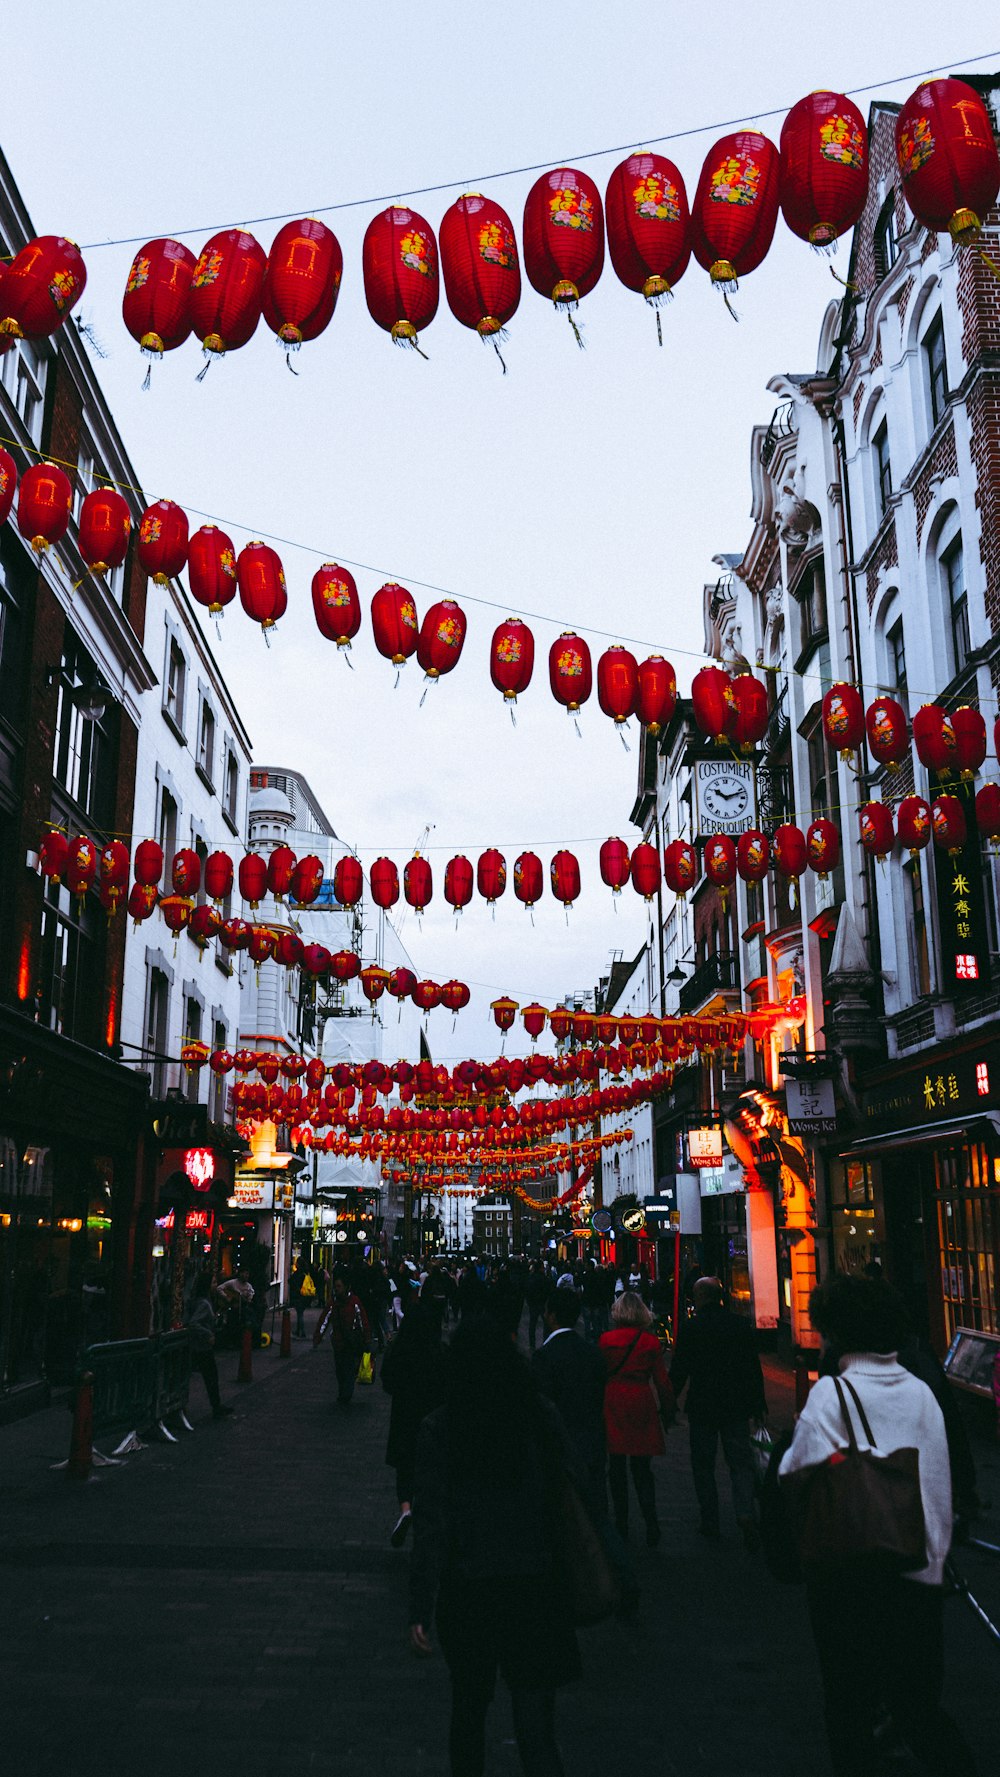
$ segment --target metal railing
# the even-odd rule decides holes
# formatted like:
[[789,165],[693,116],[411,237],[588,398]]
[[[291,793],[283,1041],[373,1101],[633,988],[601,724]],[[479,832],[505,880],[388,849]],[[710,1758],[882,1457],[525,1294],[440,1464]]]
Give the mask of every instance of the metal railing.
[[682,1013],[691,1013],[719,992],[738,990],[740,985],[738,958],[734,952],[720,951],[710,956],[695,971],[691,978],[680,987],[678,996],[679,1008]]
[[191,1370],[191,1342],[187,1329],[149,1338],[109,1342],[90,1346],[83,1352],[79,1376],[90,1375],[93,1380],[93,1432],[95,1437],[124,1432],[127,1438],[156,1427],[168,1438],[172,1436],[166,1426],[167,1419],[183,1417],[187,1403]]

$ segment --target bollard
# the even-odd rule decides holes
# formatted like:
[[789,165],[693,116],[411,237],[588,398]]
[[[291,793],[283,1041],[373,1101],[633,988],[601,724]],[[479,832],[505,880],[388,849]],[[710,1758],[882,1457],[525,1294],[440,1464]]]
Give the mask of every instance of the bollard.
[[250,1327],[243,1330],[239,1366],[236,1382],[244,1385],[253,1381],[252,1367],[252,1333]]
[[291,1358],[291,1313],[289,1308],[285,1307],[282,1313],[282,1319],[279,1357],[283,1359]]
[[84,1481],[90,1479],[93,1465],[93,1393],[94,1379],[92,1374],[86,1373],[79,1379],[75,1398],[70,1452],[67,1467],[67,1474],[70,1479]]

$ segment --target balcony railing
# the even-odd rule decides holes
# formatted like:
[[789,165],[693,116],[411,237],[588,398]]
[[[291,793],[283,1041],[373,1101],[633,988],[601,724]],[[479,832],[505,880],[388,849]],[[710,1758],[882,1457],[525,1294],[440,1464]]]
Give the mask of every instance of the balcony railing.
[[695,971],[691,978],[679,989],[678,1000],[680,1013],[692,1013],[720,992],[739,991],[740,983],[738,959],[734,952],[717,952],[709,957]]

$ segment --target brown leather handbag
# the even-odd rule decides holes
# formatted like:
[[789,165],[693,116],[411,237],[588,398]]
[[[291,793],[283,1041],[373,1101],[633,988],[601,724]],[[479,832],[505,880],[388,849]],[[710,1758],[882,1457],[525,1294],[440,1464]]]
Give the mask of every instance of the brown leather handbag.
[[[848,1439],[848,1449],[836,1451],[824,1462],[782,1477],[781,1486],[786,1495],[805,1576],[843,1570],[845,1565],[856,1564],[893,1573],[913,1572],[927,1566],[926,1530],[920,1482],[918,1449],[906,1447],[883,1455],[878,1449],[857,1391],[846,1379],[834,1378]],[[856,1408],[861,1427],[870,1449],[861,1451],[844,1392],[845,1386]]]

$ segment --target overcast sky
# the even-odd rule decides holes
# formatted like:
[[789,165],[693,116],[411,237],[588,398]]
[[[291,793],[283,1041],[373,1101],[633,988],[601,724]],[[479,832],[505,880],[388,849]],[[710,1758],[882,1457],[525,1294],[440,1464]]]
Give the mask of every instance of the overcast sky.
[[[257,758],[304,771],[340,834],[369,862],[382,850],[403,862],[429,824],[437,896],[419,931],[411,914],[402,936],[422,973],[473,983],[473,1002],[452,1036],[450,1015],[434,1014],[431,1041],[443,1055],[497,1052],[487,1002],[501,992],[549,1003],[598,979],[614,950],[635,953],[645,933],[645,908],[628,889],[616,912],[598,877],[597,845],[612,832],[629,839],[639,735],[627,754],[594,697],[581,716],[582,740],[547,690],[547,651],[559,627],[610,631],[668,654],[686,684],[702,647],[701,589],[716,551],[740,551],[748,539],[750,429],[771,413],[770,375],[814,368],[821,318],[835,288],[825,261],[778,226],[774,248],[738,295],[739,326],[693,261],[665,315],[661,351],[651,310],[606,270],[580,312],[588,349],[578,351],[566,322],[526,284],[501,371],[493,355],[442,306],[423,340],[430,362],[393,347],[365,310],[359,249],[377,202],[326,216],[345,252],[343,291],[329,332],[299,353],[295,378],[266,327],[196,384],[201,355],[195,341],[168,357],[142,395],[143,362],[121,323],[120,300],[134,247],[90,248],[83,310],[110,355],[98,370],[146,492],[219,517],[239,546],[264,532],[283,536],[290,609],[269,650],[236,604],[227,615],[216,654],[249,726]],[[455,0],[293,8],[283,13],[252,0],[177,1],[155,17],[126,0],[62,1],[6,34],[2,144],[39,232],[64,232],[82,243],[179,233],[196,250],[216,227],[449,181],[447,190],[411,202],[434,224],[462,190],[484,188],[520,223],[533,173],[484,181],[490,171],[539,162],[553,167],[605,146],[623,150],[583,164],[602,188],[623,153],[663,135],[786,107],[812,89],[868,86],[903,100],[924,68],[997,66],[988,11],[971,4],[772,3],[743,11],[730,4],[616,6],[585,0],[557,8],[516,0],[488,14]],[[412,661],[399,682],[372,644],[367,604],[385,577],[446,587],[464,603],[470,626],[460,667],[420,702],[424,678]],[[562,843],[579,852],[585,892],[568,919],[546,893],[532,927],[510,886],[494,920],[477,899],[457,930],[440,894],[446,858],[494,844],[549,856]],[[473,596],[537,613],[535,678],[513,725],[488,675],[489,636],[503,613],[471,604]],[[348,668],[315,632],[308,586],[325,558],[372,564],[357,575],[366,617]],[[681,166],[690,195],[717,128],[661,148]],[[267,251],[279,223],[253,229]],[[782,117],[760,122],[776,141]],[[421,614],[433,596],[413,586]]]

